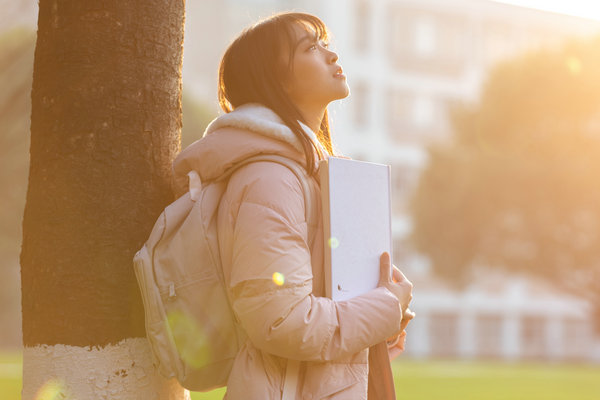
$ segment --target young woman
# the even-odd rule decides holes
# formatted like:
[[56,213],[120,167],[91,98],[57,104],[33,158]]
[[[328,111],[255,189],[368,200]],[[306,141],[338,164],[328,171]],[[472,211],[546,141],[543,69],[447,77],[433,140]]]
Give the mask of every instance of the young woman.
[[324,244],[317,166],[318,160],[335,154],[330,135],[327,113],[328,103],[348,96],[349,88],[336,54],[328,48],[326,26],[315,16],[299,13],[284,13],[270,17],[245,30],[228,48],[221,62],[219,73],[219,102],[225,113],[210,124],[203,138],[186,149],[175,162],[175,173],[184,178],[190,169],[197,169],[203,181],[214,179],[236,163],[258,154],[276,154],[293,160],[305,167],[310,177],[311,199],[315,207],[314,215],[306,221],[303,189],[296,176],[287,167],[271,162],[255,162],[238,169],[231,176],[219,207],[217,223],[220,251],[226,285],[235,314],[244,333],[241,347],[228,380],[226,399],[279,399],[283,396],[300,399],[351,399],[394,398],[386,339],[399,338],[399,343],[390,351],[397,353],[403,349],[404,328],[413,315],[408,309],[413,285],[394,267],[393,281],[389,253],[382,254],[380,287],[347,301],[336,302],[325,297],[323,264]]

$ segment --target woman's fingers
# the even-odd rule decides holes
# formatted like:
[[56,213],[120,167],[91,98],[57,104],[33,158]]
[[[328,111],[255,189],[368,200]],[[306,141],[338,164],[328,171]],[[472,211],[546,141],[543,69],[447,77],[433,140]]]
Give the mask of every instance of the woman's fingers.
[[406,332],[402,331],[399,336],[397,343],[393,346],[388,348],[388,352],[390,361],[391,361],[403,352],[405,348]]
[[395,266],[393,266],[393,278],[394,282],[398,282],[402,281],[407,280],[406,276],[402,273],[400,269],[399,269]]
[[403,320],[405,320],[409,321],[413,319],[416,315],[413,311],[408,308],[407,308],[404,313],[403,316]]
[[400,281],[401,280],[403,275],[402,274],[400,270],[394,265],[392,265],[392,273],[393,281],[396,282]]
[[401,309],[403,312],[407,309],[409,304],[412,299],[412,283],[398,270],[395,275],[399,277],[399,282],[392,282],[392,266],[390,256],[388,252],[384,252],[380,257],[380,278],[378,286],[381,287],[385,287],[396,296],[400,303]]
[[391,261],[390,256],[388,252],[384,252],[380,257],[380,275],[379,286],[383,286],[391,281]]
[[407,308],[404,312],[403,315],[403,317],[401,321],[401,331],[404,331],[406,328],[408,324],[416,315],[413,311]]
[[400,278],[400,270],[394,265],[392,265],[392,276],[393,282],[398,282],[398,281]]

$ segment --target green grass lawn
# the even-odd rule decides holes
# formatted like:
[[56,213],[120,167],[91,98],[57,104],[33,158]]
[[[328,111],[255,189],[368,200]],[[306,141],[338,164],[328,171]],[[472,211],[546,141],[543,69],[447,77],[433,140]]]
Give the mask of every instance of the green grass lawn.
[[[448,361],[421,361],[401,360],[393,364],[398,399],[423,400],[556,400],[600,400],[600,366],[529,364],[520,363],[516,364],[484,362]],[[21,378],[21,354],[10,354],[2,353],[0,357],[0,400],[20,400]],[[224,388],[208,393],[192,393],[192,400],[211,400],[222,399]]]
[[517,364],[482,362],[438,361],[401,361],[394,364],[394,374],[398,399],[425,400],[435,399],[454,400],[587,400],[600,400],[600,366],[532,364]]
[[20,399],[21,384],[22,356],[20,352],[0,352],[0,399],[5,400],[9,400]]

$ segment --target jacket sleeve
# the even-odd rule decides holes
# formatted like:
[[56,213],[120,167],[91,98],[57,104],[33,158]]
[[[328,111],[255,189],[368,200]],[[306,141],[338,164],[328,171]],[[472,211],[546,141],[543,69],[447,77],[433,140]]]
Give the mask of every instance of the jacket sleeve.
[[379,288],[349,300],[339,302],[312,295],[312,278],[311,255],[308,245],[302,188],[295,175],[285,167],[270,163],[254,163],[240,170],[232,178],[229,184],[239,194],[231,196],[239,206],[228,205],[233,236],[232,241],[231,270],[228,283],[234,311],[253,344],[262,350],[281,357],[303,360],[332,360],[352,355],[391,336],[400,330],[401,311],[399,302],[394,295],[385,288]]

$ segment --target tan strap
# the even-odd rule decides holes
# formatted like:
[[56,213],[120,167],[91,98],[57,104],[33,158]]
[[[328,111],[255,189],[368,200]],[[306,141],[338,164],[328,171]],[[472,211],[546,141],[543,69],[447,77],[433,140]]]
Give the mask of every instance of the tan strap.
[[282,396],[282,400],[295,400],[296,396],[297,387],[300,361],[296,360],[288,359],[287,364],[284,383],[283,391]]

